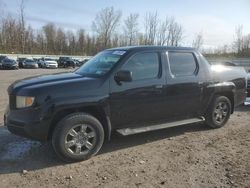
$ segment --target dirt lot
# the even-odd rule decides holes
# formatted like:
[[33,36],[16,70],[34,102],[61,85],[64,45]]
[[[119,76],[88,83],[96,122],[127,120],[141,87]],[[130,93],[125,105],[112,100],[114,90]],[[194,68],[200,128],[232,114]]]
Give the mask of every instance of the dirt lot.
[[[193,187],[250,187],[250,106],[243,106],[238,108],[226,126],[220,129],[213,130],[209,129],[203,124],[196,124],[183,126],[125,137],[117,135],[113,135],[111,142],[105,144],[100,154],[87,161],[71,164],[64,164],[58,161],[49,144],[43,144],[15,136],[11,134],[2,126],[0,126],[0,187],[100,187]],[[0,114],[2,118],[6,104],[8,103],[6,90],[9,84],[15,80],[29,76],[55,72],[64,71],[66,70],[38,70],[0,71]],[[0,125],[3,121],[1,117]]]

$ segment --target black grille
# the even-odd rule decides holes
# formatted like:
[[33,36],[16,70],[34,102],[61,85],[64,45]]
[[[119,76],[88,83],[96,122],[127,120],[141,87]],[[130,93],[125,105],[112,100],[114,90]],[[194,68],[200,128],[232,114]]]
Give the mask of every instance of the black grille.
[[248,80],[247,87],[247,97],[250,97],[250,80]]
[[12,95],[9,95],[9,108],[11,109],[15,109],[16,107],[16,96]]

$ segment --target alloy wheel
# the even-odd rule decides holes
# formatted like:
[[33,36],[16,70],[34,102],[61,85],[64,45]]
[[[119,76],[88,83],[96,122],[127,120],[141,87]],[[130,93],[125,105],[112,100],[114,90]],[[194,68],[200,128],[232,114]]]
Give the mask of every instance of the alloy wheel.
[[74,155],[85,155],[95,146],[96,142],[96,133],[94,129],[89,125],[85,124],[79,124],[81,125],[76,125],[69,130],[65,137],[65,147],[68,152]]
[[229,110],[228,106],[226,102],[219,102],[216,106],[213,113],[213,117],[214,121],[218,124],[222,124],[225,120],[229,112]]

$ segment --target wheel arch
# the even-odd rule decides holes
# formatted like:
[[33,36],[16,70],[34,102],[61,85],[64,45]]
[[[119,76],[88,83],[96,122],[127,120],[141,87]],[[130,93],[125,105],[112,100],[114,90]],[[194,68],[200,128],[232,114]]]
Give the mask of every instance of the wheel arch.
[[234,83],[232,82],[221,82],[223,83],[219,83],[213,84],[208,86],[208,89],[212,90],[212,95],[210,95],[209,103],[208,103],[209,105],[214,98],[214,97],[219,96],[224,96],[228,98],[230,100],[231,104],[231,115],[234,111],[235,101],[235,95],[236,87]]
[[91,115],[98,119],[102,125],[104,130],[105,136],[105,140],[110,140],[111,134],[112,129],[110,120],[109,115],[108,115],[103,107],[96,105],[88,105],[90,106],[86,106],[75,108],[66,108],[59,110],[54,114],[53,118],[50,123],[48,133],[47,140],[49,140],[51,139],[56,126],[59,121],[66,116],[72,113],[79,112],[83,112]]
[[231,114],[233,114],[234,110],[234,95],[233,91],[226,91],[224,92],[219,92],[214,94],[214,96],[224,96],[228,98],[230,100],[231,104]]

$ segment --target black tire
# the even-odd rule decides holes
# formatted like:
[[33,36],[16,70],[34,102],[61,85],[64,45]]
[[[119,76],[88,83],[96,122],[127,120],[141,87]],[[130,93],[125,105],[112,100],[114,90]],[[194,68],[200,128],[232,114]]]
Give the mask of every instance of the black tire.
[[[69,115],[64,118],[57,124],[52,136],[52,144],[55,152],[59,158],[66,162],[74,162],[86,160],[98,153],[102,146],[104,141],[104,131],[103,127],[99,121],[94,117],[88,114],[84,113],[74,113]],[[72,144],[75,144],[70,147],[68,147]],[[79,152],[80,149],[80,154]]]
[[230,117],[231,113],[231,109],[232,107],[231,102],[227,97],[223,96],[215,96],[213,100],[208,109],[206,116],[206,123],[209,127],[214,128],[218,128],[222,127],[226,124]]

